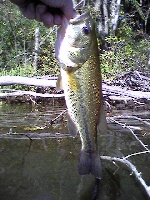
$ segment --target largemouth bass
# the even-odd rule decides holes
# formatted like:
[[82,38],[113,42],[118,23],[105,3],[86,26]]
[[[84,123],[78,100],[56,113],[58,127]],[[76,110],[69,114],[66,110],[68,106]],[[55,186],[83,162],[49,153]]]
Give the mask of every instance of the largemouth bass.
[[59,61],[61,69],[61,78],[58,78],[57,86],[60,87],[62,86],[64,91],[66,103],[68,110],[68,127],[70,134],[75,136],[78,132],[80,135],[82,146],[79,161],[79,174],[84,175],[91,173],[97,178],[101,178],[101,166],[100,157],[98,152],[97,141],[97,135],[101,132],[102,125],[106,125],[105,117],[102,100],[102,90],[101,75],[99,57],[98,49],[97,40],[94,23],[91,17],[89,11],[80,15],[78,15],[68,23],[66,22],[58,31],[57,39],[56,44],[56,56]]

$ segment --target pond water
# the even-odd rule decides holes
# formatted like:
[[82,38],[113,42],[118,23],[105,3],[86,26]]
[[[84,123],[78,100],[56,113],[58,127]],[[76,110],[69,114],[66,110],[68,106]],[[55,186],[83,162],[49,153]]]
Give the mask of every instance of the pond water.
[[[67,129],[65,116],[61,117],[53,123],[49,123],[67,108],[64,106],[57,105],[50,106],[14,105],[2,103],[0,105],[0,200],[92,200],[95,189],[99,189],[96,200],[147,200],[148,198],[144,190],[137,181],[134,176],[125,165],[118,163],[114,163],[106,160],[102,160],[103,168],[103,174],[102,179],[98,185],[96,181],[92,175],[82,176],[78,175],[78,160],[80,149],[80,139],[78,135],[75,139],[69,136]],[[97,139],[101,155],[120,157],[126,156],[132,153],[139,152],[144,150],[138,142],[129,132],[129,130],[121,128],[110,122],[111,128]],[[148,153],[130,157],[129,159],[137,168],[141,174],[147,185],[150,185],[150,158]],[[137,132],[145,144],[150,145],[149,129],[141,124],[142,129]],[[144,112],[143,116],[149,119],[150,115],[149,112]],[[136,127],[136,122],[132,119],[132,123]],[[115,114],[118,115],[123,113],[120,112]],[[127,119],[128,124],[131,119]],[[140,113],[141,118],[142,113]]]

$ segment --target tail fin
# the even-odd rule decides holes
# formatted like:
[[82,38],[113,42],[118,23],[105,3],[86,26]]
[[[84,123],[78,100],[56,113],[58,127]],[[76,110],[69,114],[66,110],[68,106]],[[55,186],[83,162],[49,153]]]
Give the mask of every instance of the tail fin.
[[88,153],[84,151],[81,151],[79,161],[79,166],[78,164],[79,170],[79,174],[82,175],[90,174],[90,173],[94,175],[95,177],[96,178],[101,179],[102,170],[100,158],[99,154],[96,152]]

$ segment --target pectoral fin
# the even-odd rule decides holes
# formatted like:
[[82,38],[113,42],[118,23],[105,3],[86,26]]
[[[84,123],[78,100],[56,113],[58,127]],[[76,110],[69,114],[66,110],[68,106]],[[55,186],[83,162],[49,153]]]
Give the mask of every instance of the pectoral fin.
[[58,77],[56,84],[56,90],[58,91],[63,89],[62,79],[61,75],[61,73]]
[[71,135],[71,136],[75,137],[76,136],[78,132],[77,128],[75,124],[71,118],[69,114],[68,113],[68,117],[67,115],[68,120],[67,124],[69,132]]
[[100,115],[99,122],[97,126],[97,133],[99,134],[108,132],[107,131],[107,126],[106,115],[103,103],[101,105],[100,111]]

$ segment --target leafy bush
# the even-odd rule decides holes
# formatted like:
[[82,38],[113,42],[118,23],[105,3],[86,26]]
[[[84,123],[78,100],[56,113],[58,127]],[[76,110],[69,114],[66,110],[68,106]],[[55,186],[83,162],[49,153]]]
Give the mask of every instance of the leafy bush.
[[[4,1],[0,3],[0,10],[1,14],[0,27],[1,25],[0,34],[0,57],[1,55],[0,64],[0,75],[17,75],[24,76],[43,75],[54,74],[58,73],[59,69],[57,60],[55,58],[54,48],[54,44],[56,39],[56,30],[49,29],[45,27],[40,23],[33,20],[29,20],[23,17],[17,7],[13,4],[4,0]],[[41,44],[38,55],[38,68],[36,72],[33,67],[35,38],[35,30],[38,26],[40,30],[40,36],[39,43]]]
[[[9,2],[10,1],[3,0],[0,4],[1,19],[0,22],[1,29],[0,30],[0,75],[10,75],[31,76],[40,75],[38,76],[47,75],[57,75],[59,72],[59,67],[58,62],[55,57],[54,45],[56,38],[56,31],[55,27],[52,29],[45,28],[42,24],[32,20],[25,19],[21,14],[17,7]],[[147,60],[147,53],[149,49],[150,44],[150,40],[148,35],[144,34],[141,30],[133,30],[135,23],[131,18],[124,17],[124,13],[121,9],[122,20],[120,20],[118,30],[116,36],[110,34],[106,39],[109,49],[104,51],[102,48],[100,56],[101,65],[103,76],[107,78],[112,77],[121,72],[133,69],[139,69],[144,71],[148,71]],[[36,71],[35,71],[33,66],[35,42],[35,31],[36,27],[39,27],[40,33],[40,46],[38,54],[38,67]],[[95,11],[93,9],[93,13],[96,19]]]
[[106,38],[109,47],[107,51],[103,50],[101,55],[100,56],[101,65],[102,73],[104,78],[112,78],[123,71],[136,70],[145,71],[143,72],[150,71],[148,67],[148,60],[147,55],[150,45],[150,43],[149,36],[144,34],[143,33],[138,31],[134,31],[130,26],[130,25],[125,22],[123,23],[122,23],[118,29],[118,32],[116,36],[110,36]]

